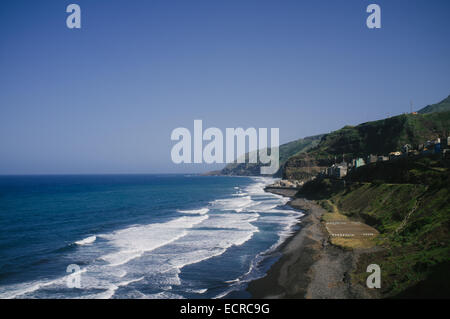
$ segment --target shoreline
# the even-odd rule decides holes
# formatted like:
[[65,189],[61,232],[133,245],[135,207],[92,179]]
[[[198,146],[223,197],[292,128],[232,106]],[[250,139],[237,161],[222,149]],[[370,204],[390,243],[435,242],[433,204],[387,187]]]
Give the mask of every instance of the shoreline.
[[246,290],[251,294],[252,298],[287,299],[325,299],[371,298],[364,287],[355,287],[350,284],[350,272],[356,264],[357,254],[352,251],[345,251],[328,243],[328,236],[321,222],[321,217],[326,211],[315,203],[304,198],[294,198],[296,191],[279,189],[266,188],[265,191],[292,198],[287,204],[293,208],[304,211],[305,215],[300,220],[298,224],[299,228],[278,248],[282,256],[270,267],[265,276],[250,282]]

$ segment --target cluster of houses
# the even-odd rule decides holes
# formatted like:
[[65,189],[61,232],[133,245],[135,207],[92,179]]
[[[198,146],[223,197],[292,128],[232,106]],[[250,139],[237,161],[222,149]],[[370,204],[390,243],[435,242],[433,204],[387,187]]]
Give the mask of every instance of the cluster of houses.
[[442,142],[440,138],[418,145],[417,149],[413,149],[409,144],[404,145],[401,151],[396,151],[389,153],[389,156],[385,156],[369,155],[365,158],[362,157],[353,159],[349,162],[345,162],[343,158],[343,162],[334,164],[321,172],[318,176],[329,177],[340,179],[347,175],[350,170],[372,163],[376,162],[394,160],[401,157],[410,156],[432,154],[442,154],[446,159],[450,154],[450,136]]
[[[382,155],[375,155],[371,154],[365,157],[366,158],[361,157],[353,159],[349,162],[346,162],[344,158],[342,163],[336,163],[322,171],[316,176],[310,179],[314,179],[317,177],[329,177],[337,179],[341,179],[346,176],[349,171],[371,163],[393,160],[407,156],[412,156],[432,154],[441,154],[445,158],[450,158],[450,136],[441,142],[440,138],[426,142],[426,143],[418,145],[415,149],[408,144],[404,145],[401,149],[401,151],[395,151],[388,154],[388,156]],[[278,180],[269,187],[282,188],[300,188],[307,180]]]

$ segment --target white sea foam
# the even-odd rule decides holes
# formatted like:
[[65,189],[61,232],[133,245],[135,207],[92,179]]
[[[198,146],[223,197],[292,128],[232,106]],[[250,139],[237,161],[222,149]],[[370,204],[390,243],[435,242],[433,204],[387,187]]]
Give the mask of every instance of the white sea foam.
[[188,289],[185,291],[197,294],[203,294],[209,290],[207,289]]
[[132,283],[138,282],[144,279],[144,277],[140,277],[140,278],[119,282],[115,284],[111,284],[106,290],[100,293],[82,296],[80,299],[109,299],[113,297],[118,289],[121,287],[127,286]]
[[298,222],[300,217],[305,214],[292,209],[281,209],[280,206],[284,206],[290,199],[282,196],[265,192],[264,187],[268,184],[273,183],[275,179],[265,178],[254,178],[255,183],[243,189],[257,202],[246,207],[245,211],[250,212],[257,212],[259,215],[258,222],[260,222],[281,226],[277,233],[278,237],[278,241],[273,244],[269,249],[258,254],[252,261],[247,272],[237,278],[225,282],[230,285],[230,288],[214,297],[215,298],[221,298],[225,297],[235,290],[241,289],[248,282],[265,275],[257,271],[258,264],[277,249],[293,232],[294,227]]
[[[263,178],[255,178],[255,183],[243,188],[236,187],[237,193],[230,197],[213,201],[206,207],[194,210],[178,210],[179,214],[187,214],[166,222],[132,226],[110,233],[94,235],[75,242],[79,247],[75,253],[83,256],[83,251],[99,254],[96,259],[83,268],[82,287],[79,298],[113,298],[120,288],[127,287],[120,296],[132,296],[142,298],[181,298],[179,294],[172,293],[172,289],[181,285],[180,273],[184,267],[221,255],[231,248],[242,245],[249,241],[259,229],[254,222],[277,225],[279,240],[268,251],[258,254],[251,263],[247,273],[229,282],[231,289],[219,296],[224,296],[250,278],[257,266],[267,252],[273,250],[289,236],[301,213],[279,207],[287,202],[287,198],[264,192],[264,186],[274,180]],[[0,288],[0,298],[16,298],[24,295],[33,297],[36,292],[43,288],[47,291],[55,287],[55,296],[65,297],[64,292],[67,275],[51,281],[40,281]],[[147,286],[159,292],[151,294],[145,294],[135,289],[134,283]],[[202,294],[208,290],[190,288],[190,292]]]
[[[69,275],[64,276],[51,280],[33,281],[24,283],[16,284],[11,285],[3,287],[2,292],[0,292],[0,299],[12,299],[21,297],[28,294],[31,294],[43,288],[47,289],[52,286],[61,286],[66,284]],[[78,273],[82,274],[86,272],[86,269],[81,269]]]
[[161,292],[154,294],[153,294],[146,296],[146,298],[151,299],[183,299],[183,297],[177,294],[172,293],[164,291],[165,292]]
[[81,245],[86,245],[91,244],[95,241],[97,237],[94,235],[92,236],[90,236],[81,240],[75,242],[75,244],[79,245],[83,246]]
[[192,214],[203,215],[209,212],[209,209],[207,208],[200,208],[202,209],[192,210],[177,210],[177,212],[185,214]]
[[240,193],[236,193],[231,195],[234,196],[238,197],[239,195],[239,197],[242,196],[248,196],[248,193],[242,193],[244,192]]
[[244,196],[236,198],[232,198],[222,199],[216,200],[211,203],[215,209],[220,210],[232,211],[241,212],[255,203],[251,198],[251,196],[247,195],[248,196]]
[[111,244],[119,249],[119,251],[102,256],[101,259],[105,260],[112,266],[117,266],[122,265],[136,258],[140,257],[143,253],[148,252],[168,244],[176,240],[181,238],[187,234],[186,230],[208,218],[208,216],[197,216],[193,217],[183,217],[175,219],[165,223],[158,223],[141,226],[136,226],[117,231],[111,234],[101,235],[101,237],[107,239]]
[[41,288],[48,286],[55,283],[51,281],[47,282],[43,282],[35,281],[34,282],[24,283],[25,284],[12,285],[8,287],[3,287],[6,289],[0,293],[0,299],[11,299],[19,297],[36,291],[40,289]]

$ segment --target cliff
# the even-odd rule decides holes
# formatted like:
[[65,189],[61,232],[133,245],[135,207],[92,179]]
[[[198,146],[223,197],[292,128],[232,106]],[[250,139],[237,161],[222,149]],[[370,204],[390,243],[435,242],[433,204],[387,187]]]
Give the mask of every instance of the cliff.
[[[278,176],[282,176],[283,166],[290,157],[296,155],[301,154],[307,151],[318,144],[323,135],[317,135],[315,136],[307,137],[299,139],[295,141],[284,144],[279,147],[280,163],[280,168],[278,172],[273,175]],[[260,171],[261,163],[233,163],[227,165],[224,169],[220,171],[221,175],[228,175],[251,176],[256,176],[260,175]],[[248,157],[248,153],[244,156]]]

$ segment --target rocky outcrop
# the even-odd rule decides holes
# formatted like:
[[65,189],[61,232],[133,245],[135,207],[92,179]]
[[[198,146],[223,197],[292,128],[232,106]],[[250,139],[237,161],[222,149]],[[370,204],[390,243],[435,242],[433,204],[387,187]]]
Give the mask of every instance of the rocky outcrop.
[[334,160],[328,159],[318,159],[313,156],[306,154],[302,154],[302,155],[291,157],[285,164],[283,168],[283,178],[290,180],[296,180],[305,181],[309,180],[317,175],[321,171],[332,165],[334,162]]

